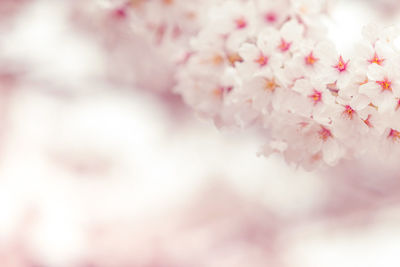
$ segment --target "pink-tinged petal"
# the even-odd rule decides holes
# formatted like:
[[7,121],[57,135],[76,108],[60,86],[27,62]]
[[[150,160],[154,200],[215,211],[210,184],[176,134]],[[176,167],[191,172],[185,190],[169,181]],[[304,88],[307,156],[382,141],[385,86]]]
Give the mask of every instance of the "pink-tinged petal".
[[399,37],[400,33],[400,31],[399,27],[392,25],[393,26],[385,27],[379,34],[379,39],[388,46],[390,46],[397,37]]
[[238,51],[247,38],[247,35],[243,32],[239,32],[241,33],[236,33],[229,36],[227,40],[226,38],[225,45],[227,50],[230,51]]
[[385,69],[381,66],[376,64],[372,64],[368,67],[368,71],[367,73],[368,79],[376,81],[384,80],[386,76],[386,74]]
[[328,141],[324,143],[322,152],[323,154],[323,160],[329,165],[335,165],[340,157],[342,156],[341,153],[342,155],[341,149],[339,145],[336,141],[332,140],[328,140]]
[[352,98],[352,96],[356,95],[358,91],[355,86],[351,86],[353,87],[348,87],[344,89],[339,90],[338,92],[338,96],[341,98],[348,100]]
[[370,98],[364,95],[357,95],[350,101],[350,105],[356,110],[360,110],[365,108],[366,107],[370,104]]
[[392,84],[392,91],[394,96],[399,97],[400,97],[400,82],[398,81],[394,81]]
[[304,98],[304,97],[297,95],[292,97],[286,101],[287,107],[288,110],[297,114],[301,116],[308,117],[310,116],[312,111],[312,107],[310,104],[309,100]]
[[337,81],[339,77],[339,73],[336,69],[332,67],[327,67],[329,68],[323,67],[320,76],[320,78],[323,80],[327,83],[333,83]]
[[252,78],[254,74],[258,67],[253,61],[249,62],[250,61],[244,61],[244,62],[236,64],[235,66],[238,72],[243,78],[245,80]]
[[336,97],[332,95],[329,91],[324,91],[322,97],[323,103],[328,104],[334,104],[336,99]]
[[315,49],[315,54],[326,62],[335,62],[338,57],[337,52],[335,46],[332,42],[324,41],[318,44]]
[[339,96],[336,98],[336,102],[341,105],[347,105],[349,100],[345,98],[341,97],[343,96]]
[[380,33],[381,31],[382,33],[382,26],[378,25],[374,23],[371,23],[363,27],[362,31],[363,37],[369,41],[369,42],[374,43],[378,37]]
[[374,50],[372,46],[369,42],[362,42],[357,44],[356,44],[355,48],[354,53],[355,56],[360,58],[364,61],[366,61],[371,58],[374,53]]
[[388,60],[389,59],[393,57],[394,52],[388,45],[383,42],[378,40],[375,44],[375,51],[378,56],[382,59],[383,59],[382,63],[385,64]]
[[283,65],[284,60],[281,54],[277,54],[279,55],[275,55],[269,58],[269,64],[268,66],[277,72],[281,70],[281,68]]
[[360,85],[359,91],[360,93],[365,95],[369,97],[370,98],[374,98],[378,96],[380,92],[380,87],[377,83],[373,82],[369,82],[365,84],[361,86]]
[[300,56],[293,58],[293,62],[286,64],[279,75],[280,76],[281,76],[286,86],[291,86],[296,80],[301,79],[305,76],[305,72],[304,68],[300,68],[297,66],[304,64],[304,57]]
[[[392,62],[388,62],[388,63],[385,67],[387,71],[387,74],[388,78],[391,78],[391,81],[394,82],[395,78],[399,78],[399,72],[400,66],[399,62],[395,62],[391,61]],[[396,60],[400,60],[398,57]]]
[[278,42],[280,37],[279,36],[278,32],[274,29],[270,28],[266,28],[268,29],[262,31],[258,36],[257,41],[257,46],[263,50],[265,52],[269,52],[269,50],[273,48],[273,45],[271,44]]
[[340,75],[339,79],[337,81],[337,87],[339,88],[343,88],[347,87],[350,83],[352,78],[353,78],[351,74],[349,73],[352,71],[348,71],[350,72],[347,72],[342,75]]
[[259,76],[258,77],[254,77],[250,82],[244,84],[243,88],[248,92],[253,92],[262,91],[266,90],[266,78]]
[[[286,111],[287,103],[288,98],[293,97],[289,94],[291,93],[286,91],[282,88],[281,88],[275,92],[274,97],[272,102],[272,106],[274,110],[279,111],[281,111],[279,110]],[[281,109],[283,108],[286,110],[283,110]]]
[[301,24],[296,21],[298,20],[290,20],[283,25],[280,31],[282,38],[283,38],[288,41],[291,41],[300,39],[304,31],[304,26]]
[[246,43],[242,45],[239,50],[239,55],[245,60],[253,60],[257,58],[260,54],[260,50],[254,45],[252,44]]
[[300,79],[296,81],[295,84],[292,89],[297,92],[304,94],[306,94],[308,92],[312,91],[312,87],[313,87],[309,81],[310,80],[304,79]]
[[317,122],[318,123],[327,125],[330,123],[332,114],[333,110],[332,112],[331,106],[323,105],[317,105],[319,106],[315,106],[313,110],[313,120]]
[[273,92],[278,86],[276,83],[274,78],[270,78],[272,79],[262,76],[256,76],[254,80],[254,84],[255,88],[259,91],[268,91]]
[[374,104],[375,104],[379,107],[378,110],[381,113],[386,113],[384,112],[395,110],[395,109],[397,105],[397,100],[392,96],[394,95],[388,93],[380,94],[380,95],[374,99]]

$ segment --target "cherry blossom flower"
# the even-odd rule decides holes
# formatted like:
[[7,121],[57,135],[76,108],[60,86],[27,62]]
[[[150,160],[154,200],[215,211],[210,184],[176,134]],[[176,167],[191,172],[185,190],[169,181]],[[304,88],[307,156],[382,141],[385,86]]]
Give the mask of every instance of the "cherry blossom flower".
[[292,59],[287,61],[285,65],[284,74],[287,80],[288,85],[292,84],[296,80],[305,77],[313,76],[317,76],[323,79],[329,79],[328,82],[334,82],[336,77],[331,77],[327,72],[333,69],[339,57],[334,46],[331,42],[326,41],[322,42],[314,43],[310,41],[304,41],[299,49],[299,51],[294,54]]
[[388,61],[392,59],[394,51],[389,47],[385,45],[382,41],[377,41],[374,45],[369,42],[365,41],[357,45],[354,51],[353,55],[357,64],[358,68],[367,68],[371,64],[376,64],[382,66],[386,65]]
[[266,25],[271,26],[277,26],[282,24],[289,16],[287,9],[289,5],[289,1],[288,0],[276,1],[269,1],[257,0],[255,2],[258,10],[257,15],[260,21],[262,26]]
[[368,71],[367,73],[369,81],[365,84],[360,87],[360,93],[367,95],[370,99],[373,104],[378,107],[379,111],[383,112],[396,107],[397,103],[397,99],[400,95],[400,85],[398,80],[397,67],[393,64],[388,65],[384,67],[380,66],[376,64],[372,64],[372,65],[368,67]]
[[243,61],[238,67],[239,71],[244,75],[242,76],[250,75],[250,76],[256,72],[261,71],[262,69],[267,67],[273,69],[279,70],[282,65],[282,57],[274,51],[276,47],[273,43],[264,44],[259,37],[257,45],[248,43],[244,43],[239,50],[239,54]]
[[241,88],[239,88],[234,92],[232,97],[238,99],[242,99],[247,102],[251,103],[252,107],[260,113],[260,115],[268,115],[274,110],[278,111],[285,106],[285,102],[287,101],[290,94],[289,90],[284,87],[279,80],[272,71],[266,70],[261,72],[260,72],[244,82]]
[[292,109],[290,110],[297,114],[309,118],[313,117],[316,121],[323,122],[329,122],[329,117],[327,116],[330,112],[330,109],[334,103],[335,99],[330,92],[323,83],[317,81],[311,80],[301,79],[296,81],[293,90],[300,93],[301,97],[293,98]]

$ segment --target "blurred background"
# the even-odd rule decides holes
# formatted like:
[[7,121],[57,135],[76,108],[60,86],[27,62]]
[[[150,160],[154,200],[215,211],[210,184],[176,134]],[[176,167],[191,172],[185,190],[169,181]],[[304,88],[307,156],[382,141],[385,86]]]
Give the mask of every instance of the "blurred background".
[[[93,1],[15,0],[0,0],[0,267],[295,267],[359,267],[398,267],[400,263],[400,183],[397,166],[383,166],[371,158],[356,162],[343,162],[335,168],[309,172],[289,166],[279,156],[257,157],[259,138],[258,134],[217,130],[213,124],[198,117],[186,108],[179,97],[168,92],[145,90],[132,85],[138,58],[128,51],[139,46],[129,35],[129,29],[122,23],[94,16]],[[384,23],[398,20],[398,1],[343,1],[334,2],[329,27],[330,36],[344,53],[348,53],[352,43],[361,37],[362,26],[372,21]],[[165,83],[162,78],[148,73],[155,83]]]

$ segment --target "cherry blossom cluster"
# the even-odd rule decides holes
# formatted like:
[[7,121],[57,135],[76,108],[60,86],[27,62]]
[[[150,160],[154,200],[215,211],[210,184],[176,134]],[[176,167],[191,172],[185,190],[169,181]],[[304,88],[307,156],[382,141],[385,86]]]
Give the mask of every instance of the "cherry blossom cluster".
[[139,88],[161,94],[170,93],[174,82],[174,74],[188,51],[190,38],[196,35],[206,20],[209,8],[223,0],[95,0],[71,1],[72,10],[71,17],[78,30],[85,31],[85,35],[92,36],[104,51],[109,62],[109,76],[115,81],[125,84],[130,83],[132,87]]
[[319,16],[325,6],[312,1],[295,1],[275,11],[283,17],[268,25],[269,20],[259,21],[257,15],[266,13],[259,4],[272,5],[265,2],[250,1],[241,3],[234,1],[227,1],[219,14],[224,14],[221,22],[211,21],[192,42],[192,54],[185,66],[178,72],[178,82],[175,90],[184,96],[185,101],[200,113],[213,118],[217,125],[223,127],[240,126],[238,127],[256,126],[262,129],[267,141],[261,153],[267,155],[276,152],[282,153],[287,161],[310,169],[322,164],[334,165],[342,158],[354,158],[371,151],[385,155],[396,150],[392,145],[400,142],[400,130],[398,109],[400,108],[399,67],[400,62],[396,45],[396,38],[400,35],[395,27],[384,29],[371,26],[364,28],[364,41],[356,45],[351,57],[340,54],[334,45],[316,25],[322,25],[323,18]]
[[112,1],[117,16],[129,17],[135,32],[140,32],[152,40],[173,64],[175,78],[173,91],[181,95],[186,103],[203,116],[213,119],[217,127],[255,127],[261,130],[266,142],[261,151],[265,156],[275,152],[282,153],[288,162],[310,169],[322,164],[335,165],[339,160],[356,158],[368,152],[374,152],[385,155],[396,153],[395,144],[400,141],[400,124],[398,111],[400,107],[399,49],[396,45],[399,32],[396,27],[382,28],[375,26],[365,27],[363,41],[355,46],[351,56],[337,52],[334,41],[327,38],[324,22],[328,17],[329,2],[316,0],[289,0],[273,1],[251,0],[201,1],[159,0],[140,0],[125,2]]

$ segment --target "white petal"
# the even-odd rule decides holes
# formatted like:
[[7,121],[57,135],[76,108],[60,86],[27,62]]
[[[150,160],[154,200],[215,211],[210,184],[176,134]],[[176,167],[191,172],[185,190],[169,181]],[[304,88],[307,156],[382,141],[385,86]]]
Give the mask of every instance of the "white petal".
[[370,98],[373,98],[380,94],[380,86],[374,82],[369,82],[365,84],[361,86],[360,85],[359,92],[362,94],[364,94]]
[[373,43],[377,38],[383,27],[382,26],[375,23],[371,23],[366,26],[363,27],[362,33],[364,38]]
[[370,102],[370,98],[364,95],[360,94],[361,95],[357,95],[350,101],[350,105],[353,109],[358,110],[364,109],[364,108],[368,106]]
[[374,51],[372,45],[368,42],[363,42],[356,44],[354,55],[364,61],[366,61],[371,58],[374,54]]
[[315,49],[315,54],[322,59],[327,62],[334,61],[338,58],[338,55],[335,46],[332,42],[327,41],[323,41],[318,44]]
[[259,50],[255,45],[247,43],[246,43],[242,45],[239,50],[239,54],[243,59],[252,60],[256,58],[260,55],[260,51]]
[[304,93],[309,92],[312,87],[313,87],[309,81],[310,80],[304,79],[300,79],[295,82],[295,84],[292,89],[297,92],[302,93]]
[[289,21],[283,25],[280,31],[281,35],[286,41],[290,41],[297,40],[302,36],[304,29],[304,27],[295,20],[291,20]]
[[373,102],[379,107],[378,111],[381,113],[384,113],[388,111],[394,110],[395,106],[396,108],[397,102],[395,98],[394,98],[392,93],[386,92],[385,92],[381,94],[376,98],[376,102]]
[[386,73],[383,67],[376,64],[371,64],[368,68],[368,70],[367,75],[369,79],[376,81],[380,81],[384,79],[386,75]]
[[392,89],[393,93],[396,97],[400,97],[400,82],[398,81],[394,81],[396,82],[392,83]]
[[323,151],[323,158],[325,162],[329,165],[333,165],[337,162],[341,155],[341,150],[339,145],[337,142],[330,140],[328,140],[328,141],[324,143],[322,153]]
[[391,48],[386,45],[388,44],[382,43],[384,42],[378,40],[375,44],[375,50],[379,58],[385,59],[384,63],[391,57],[393,56],[394,52]]

